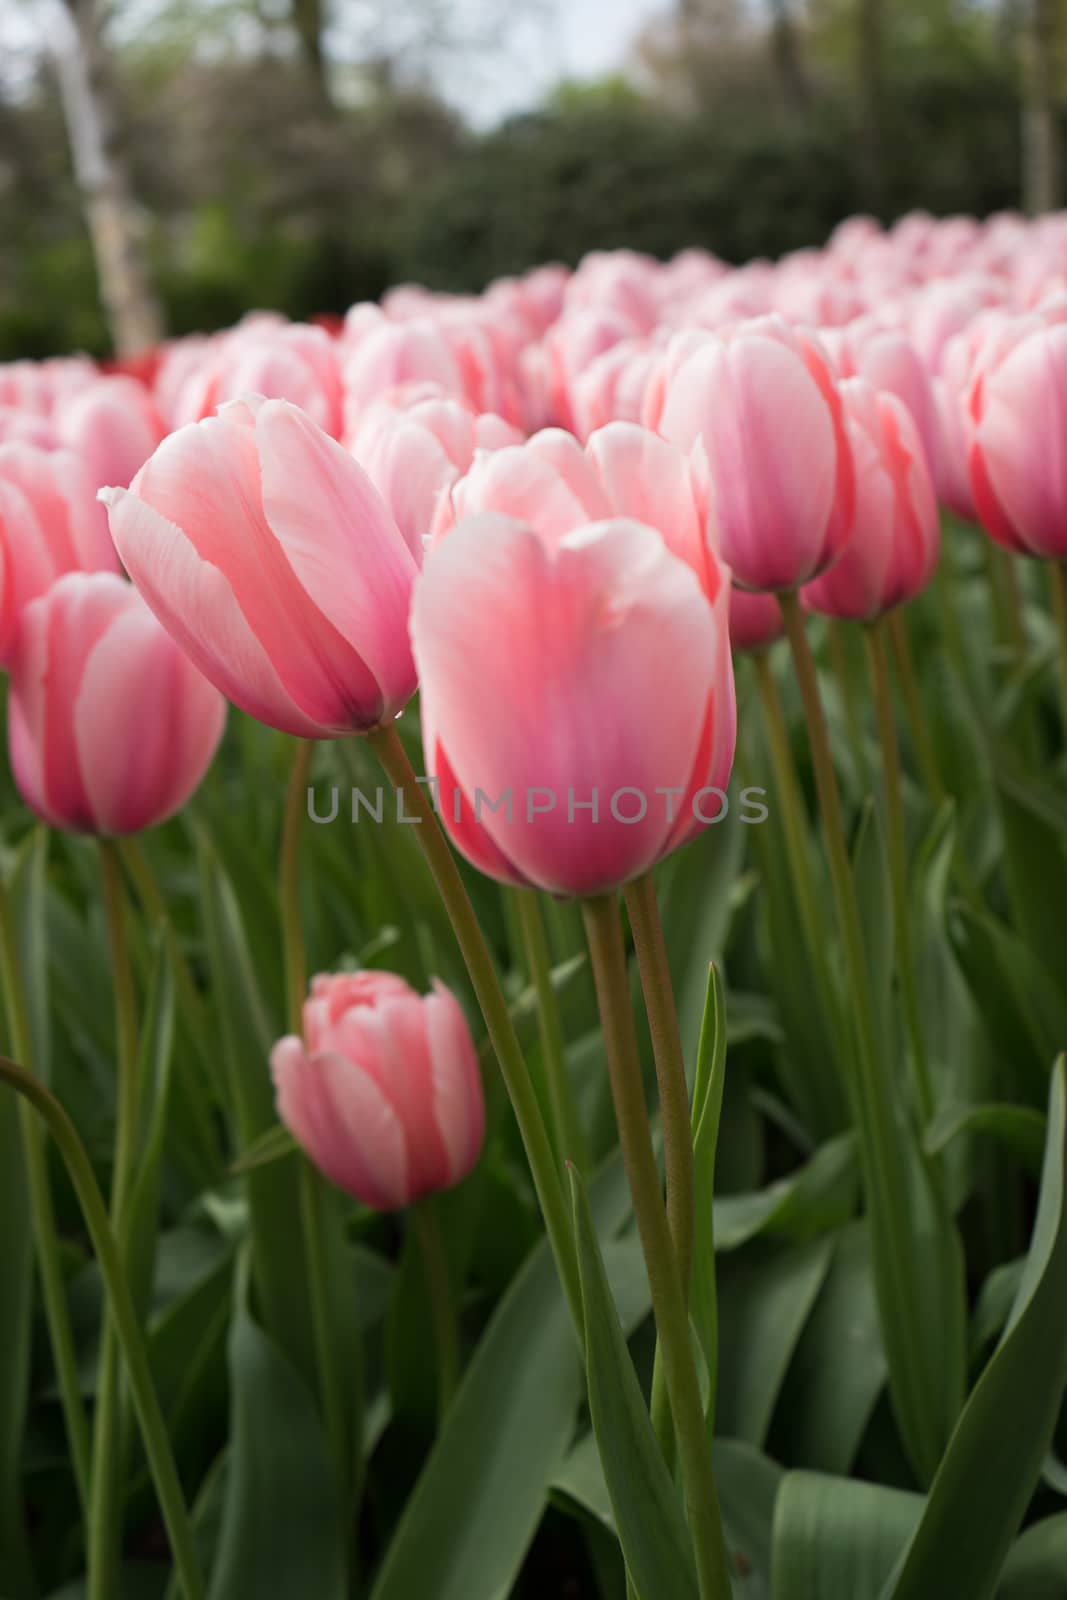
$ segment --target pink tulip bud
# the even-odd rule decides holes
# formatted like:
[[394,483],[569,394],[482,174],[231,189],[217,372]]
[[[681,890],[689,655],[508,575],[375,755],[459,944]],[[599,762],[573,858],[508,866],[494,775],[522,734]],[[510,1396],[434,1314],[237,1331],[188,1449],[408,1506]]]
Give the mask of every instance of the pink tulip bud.
[[736,716],[726,617],[727,584],[711,600],[693,567],[670,551],[659,530],[618,516],[563,530],[492,514],[469,516],[429,554],[415,593],[411,632],[423,683],[421,705],[427,768],[437,780],[442,821],[459,849],[480,869],[503,881],[533,884],[561,894],[591,894],[619,884],[644,871],[720,815],[733,755]]
[[46,821],[59,828],[109,835],[134,833],[166,819],[182,807],[202,780],[222,735],[226,704],[163,630],[130,584],[111,573],[68,573],[24,610],[11,677],[8,728],[10,757],[15,780],[27,804]]
[[970,480],[978,517],[993,538],[1015,552],[1048,559],[1067,560],[1067,473],[1064,469],[1063,429],[1067,426],[1067,324],[1034,329],[974,383],[971,398]]
[[658,431],[692,453],[707,487],[709,526],[723,560],[741,586],[759,591],[792,589],[826,569],[839,554],[851,520],[854,490],[852,465],[836,384],[817,342],[774,318],[765,318],[695,341],[685,335],[687,352],[666,382]]
[[764,649],[781,637],[784,631],[784,620],[779,602],[775,596],[754,593],[733,586],[730,591],[729,614],[730,643],[734,652],[746,652]]
[[874,390],[862,379],[849,379],[841,385],[855,466],[856,492],[854,521],[844,552],[830,570],[802,590],[803,604],[819,613],[856,620],[870,620],[917,595],[933,577],[939,554],[939,521],[936,497],[925,452],[910,411],[896,396]]
[[404,1208],[425,1195],[455,1185],[468,1175],[479,1158],[484,1135],[484,1102],[476,1052],[464,1014],[451,992],[436,979],[431,994],[420,996],[401,978],[384,972],[368,971],[315,977],[303,1014],[303,1039],[288,1035],[274,1046],[271,1059],[279,1115],[312,1160],[333,1183],[367,1205],[382,1211]]
[[102,508],[95,502],[95,488],[82,463],[68,450],[47,450],[19,441],[0,446],[0,665],[9,665],[15,650],[19,620],[26,605],[44,593],[60,574],[71,571],[117,571],[118,565]]
[[64,403],[57,412],[57,426],[62,439],[85,463],[94,491],[107,485],[127,487],[137,471],[159,443],[166,431],[148,391],[143,384],[128,376],[111,376],[101,378]]
[[417,562],[421,565],[424,540],[429,536],[438,504],[471,466],[477,451],[490,451],[521,443],[522,436],[516,428],[494,414],[475,415],[462,401],[425,391],[428,386],[420,386],[408,397],[399,389],[367,408],[348,446],[384,499]]
[[203,672],[228,698],[260,721],[297,735],[326,738],[367,730],[392,719],[412,695],[416,683],[406,622],[417,564],[377,492],[353,457],[293,405],[276,399],[227,404],[216,416],[170,434],[140,471],[129,490],[105,490],[114,541],[131,577],[156,615]]

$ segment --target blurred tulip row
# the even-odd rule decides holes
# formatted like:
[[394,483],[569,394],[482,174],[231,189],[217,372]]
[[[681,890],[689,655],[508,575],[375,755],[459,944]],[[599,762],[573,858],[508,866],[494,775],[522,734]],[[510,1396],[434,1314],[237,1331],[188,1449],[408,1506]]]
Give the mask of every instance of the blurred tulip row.
[[696,250],[663,264],[624,250],[499,281],[474,298],[402,287],[321,327],[255,312],[229,332],[171,342],[106,372],[84,358],[0,366],[0,661],[9,675],[0,922],[0,1597],[4,1600],[556,1600],[1047,1600],[1067,1592],[1067,662],[1067,219],[911,217],[888,229],[854,217],[821,249],[735,268]]

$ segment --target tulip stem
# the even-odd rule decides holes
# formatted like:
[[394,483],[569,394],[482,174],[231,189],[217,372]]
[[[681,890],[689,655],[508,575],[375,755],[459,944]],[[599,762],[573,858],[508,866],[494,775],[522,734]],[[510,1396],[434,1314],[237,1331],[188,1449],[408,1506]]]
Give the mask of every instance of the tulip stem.
[[898,609],[888,614],[887,620],[895,666],[915,750],[915,757],[926,788],[935,804],[940,805],[948,795],[930,736],[915,675],[902,611]]
[[863,794],[869,792],[871,785],[871,774],[863,739],[863,724],[859,712],[849,662],[843,625],[835,618],[826,618],[826,630],[830,662],[840,694],[849,744],[860,789]]
[[560,1176],[536,1095],[489,950],[454,857],[423,787],[417,780],[395,726],[388,725],[367,736],[386,775],[403,796],[408,817],[417,819],[419,842],[448,913],[488,1031],[515,1114],[557,1266],[579,1342],[584,1346],[584,1316],[574,1240]]
[[[20,1135],[25,1162],[38,1271],[77,1490],[83,1513],[87,1513],[90,1495],[90,1432],[82,1399],[75,1346],[65,1291],[43,1131],[31,1108],[22,1097],[19,1101]],[[32,1071],[34,1066],[31,1034],[14,923],[6,885],[0,880],[0,978],[11,1046],[16,1056]]]
[[674,994],[653,878],[648,871],[626,886],[624,895],[631,926],[651,1037],[656,1071],[664,1151],[667,1216],[684,1296],[688,1304],[691,1271],[694,1216],[694,1169],[688,1085]]
[[[817,998],[839,1052],[838,1071],[843,1071],[846,1052],[839,1000],[835,992],[829,966],[825,925],[811,868],[808,826],[781,701],[767,650],[755,653],[754,662],[777,797],[781,805],[790,875],[800,916]],[[813,1099],[825,1132],[838,1131],[843,1122],[840,1088],[832,1073],[820,1072]]]
[[528,974],[536,995],[540,1043],[558,1160],[561,1168],[568,1159],[583,1173],[588,1169],[588,1148],[573,1089],[567,1070],[558,1001],[552,982],[548,948],[539,898],[536,891],[519,889],[513,895],[519,922]]
[[[65,1164],[89,1232],[107,1294],[110,1317],[125,1363],[128,1380],[184,1600],[203,1600],[204,1588],[193,1534],[161,1407],[154,1385],[147,1349],[124,1273],[118,1244],[88,1156],[71,1120],[59,1101],[31,1074],[12,1061],[0,1055],[0,1079],[17,1092],[45,1121]],[[107,1600],[115,1600],[116,1587],[108,1592]]]
[[902,777],[883,622],[877,621],[863,629],[882,755],[888,858],[890,872],[897,965],[904,1019],[911,1047],[917,1107],[924,1126],[930,1122],[936,1109],[918,995],[911,932],[911,910],[909,902],[907,844],[901,785]]
[[1059,633],[1059,668],[1064,742],[1067,746],[1067,561],[1056,561],[1051,564],[1051,577],[1054,607]]
[[583,907],[621,1148],[648,1276],[665,1382],[670,1403],[702,1600],[723,1600],[731,1594],[728,1559],[722,1527],[710,1449],[693,1352],[683,1283],[674,1249],[658,1173],[636,1043],[618,905],[614,894],[585,900]]
[[985,538],[983,544],[988,578],[991,590],[994,615],[998,619],[1004,640],[1019,662],[1025,661],[1027,651],[1027,638],[1016,557],[991,539]]
[[437,1362],[437,1392],[439,1425],[444,1420],[458,1385],[459,1375],[459,1348],[457,1318],[452,1292],[448,1260],[438,1216],[431,1196],[410,1209],[411,1221],[419,1246],[431,1317]]
[[889,1245],[885,1259],[885,1274],[876,1276],[879,1309],[887,1343],[891,1386],[900,1406],[904,1432],[922,1475],[932,1477],[945,1442],[939,1426],[929,1387],[935,1378],[925,1367],[918,1288],[912,1271],[907,1174],[897,1140],[898,1124],[891,1083],[880,1067],[875,1029],[875,1013],[861,919],[849,857],[839,792],[815,666],[796,592],[779,596],[806,717],[836,907],[855,1018],[856,1070],[853,1074],[868,1210],[885,1224],[880,1232]]
[[[330,1289],[329,1251],[327,1247],[323,1179],[304,1154],[299,1155],[301,1214],[310,1304],[322,1413],[335,1461],[346,1486],[349,1478],[348,1433]],[[285,804],[279,867],[279,883],[284,949],[288,1029],[299,1038],[303,1032],[303,1009],[308,987],[300,899],[300,844],[308,784],[315,748],[314,740],[296,740]]]
[[[137,1002],[130,956],[123,876],[117,846],[113,840],[102,838],[98,841],[105,916],[107,923],[115,1006],[117,1086],[116,1131],[110,1198],[110,1220],[122,1266],[127,1248],[129,1198],[135,1173],[139,1110]],[[88,1600],[112,1600],[117,1591],[122,1539],[124,1469],[126,1454],[122,1410],[122,1378],[113,1305],[105,1310],[100,1353],[96,1411],[94,1419],[91,1494],[88,1529]]]

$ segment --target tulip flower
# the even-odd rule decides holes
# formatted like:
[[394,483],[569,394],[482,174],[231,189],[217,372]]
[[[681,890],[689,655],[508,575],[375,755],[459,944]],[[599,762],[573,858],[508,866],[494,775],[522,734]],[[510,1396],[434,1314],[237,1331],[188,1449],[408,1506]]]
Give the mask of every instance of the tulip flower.
[[35,813],[57,828],[106,835],[125,835],[155,825],[180,810],[202,780],[222,736],[226,704],[166,633],[130,584],[111,573],[67,573],[24,609],[11,677],[8,722],[11,765],[20,793]]
[[760,591],[793,589],[827,569],[840,552],[852,519],[853,471],[837,386],[816,343],[771,317],[686,342],[686,353],[664,385],[657,431],[693,455],[698,474],[706,486],[709,526],[722,558],[741,586]]
[[669,550],[660,531],[621,516],[551,531],[507,516],[484,514],[466,518],[428,555],[412,606],[412,638],[422,678],[423,738],[428,770],[436,779],[443,824],[460,850],[490,877],[567,894],[593,894],[637,876],[718,816],[732,761],[736,716],[726,620],[727,586],[711,600],[692,567]]
[[925,450],[910,411],[896,396],[872,389],[863,379],[848,379],[841,385],[855,467],[855,507],[852,529],[843,554],[828,572],[802,589],[802,600],[809,609],[826,615],[869,621],[918,594],[932,578],[939,556],[939,523],[937,503]]
[[383,1212],[407,1207],[425,1195],[451,1187],[468,1175],[478,1160],[484,1137],[484,1099],[476,1052],[465,1016],[451,991],[435,980],[431,994],[420,996],[401,978],[381,971],[316,976],[303,1012],[303,1039],[288,1035],[275,1045],[270,1058],[279,1115],[311,1159],[333,1183],[367,1205]]
[[202,671],[230,700],[259,720],[297,736],[330,737],[369,730],[393,718],[414,692],[415,675],[406,628],[416,561],[376,490],[352,456],[288,401],[253,400],[225,405],[218,415],[170,434],[140,471],[129,490],[105,490],[113,538],[131,577],[155,614]]
[[44,593],[60,574],[71,571],[117,571],[118,565],[102,510],[95,502],[94,487],[82,463],[68,450],[48,450],[19,441],[0,446],[0,665],[9,666],[15,650],[19,619],[27,604]]
[[57,414],[57,425],[60,437],[85,463],[94,491],[108,485],[128,486],[133,476],[164,436],[166,429],[145,386],[131,377],[118,375],[101,378],[80,391],[61,406]]
[[989,534],[1009,551],[1067,562],[1067,477],[1062,470],[1062,430],[1067,408],[1067,324],[1035,327],[975,381],[970,398],[970,479],[977,515]]
[[779,603],[774,596],[754,593],[733,586],[730,591],[729,610],[729,631],[731,648],[738,653],[764,649],[781,637],[784,630],[784,621]]
[[160,392],[169,396],[171,425],[179,426],[211,416],[225,402],[252,394],[289,401],[308,414],[317,425],[334,437],[340,436],[342,420],[341,378],[336,343],[321,327],[289,323],[270,314],[258,313],[245,318],[237,327],[200,347],[192,344],[187,355],[178,348],[183,372],[179,381],[165,370],[159,374]]
[[489,451],[521,443],[522,434],[504,419],[492,414],[477,415],[459,400],[434,392],[432,386],[417,386],[413,394],[399,389],[367,408],[348,446],[383,497],[416,561],[421,565],[424,539],[430,534],[438,504],[472,464],[476,451]]

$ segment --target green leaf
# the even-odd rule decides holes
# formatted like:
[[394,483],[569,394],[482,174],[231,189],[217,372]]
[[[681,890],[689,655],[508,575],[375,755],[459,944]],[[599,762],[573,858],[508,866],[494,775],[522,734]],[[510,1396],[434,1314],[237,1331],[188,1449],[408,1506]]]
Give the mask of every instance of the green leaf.
[[956,958],[999,1057],[1012,1063],[1027,1089],[1043,1100],[1047,1092],[1048,1066],[1067,1035],[1067,1002],[1032,950],[1015,933],[989,915],[976,913],[961,904],[949,918],[949,932]]
[[[493,1313],[398,1525],[371,1595],[377,1600],[500,1600],[510,1593],[543,1512],[548,1485],[566,1457],[583,1391],[582,1372],[575,1338],[547,1243],[535,1247]],[[594,1181],[590,1194],[600,1233],[610,1239],[624,1223],[631,1207],[620,1160],[613,1158]],[[608,1246],[609,1271],[614,1277],[623,1247],[629,1264],[635,1260],[636,1243],[628,1238],[624,1246]]]
[[140,1127],[135,1178],[129,1206],[129,1230],[126,1242],[126,1268],[134,1301],[142,1317],[146,1314],[152,1280],[158,1222],[162,1163],[167,1123],[174,1036],[174,982],[169,947],[164,937],[156,938],[153,971],[141,1034],[138,1074],[141,1087]]
[[786,1248],[757,1242],[720,1263],[719,1291],[719,1349],[717,1427],[721,1433],[761,1446],[766,1438],[778,1394],[804,1326],[826,1278],[833,1253],[833,1239],[823,1238]]
[[[246,1149],[276,1122],[268,1061],[272,1042],[235,895],[207,840],[202,836],[199,844],[201,893],[206,936],[222,1039],[222,1061],[238,1136]],[[316,1369],[303,1253],[298,1157],[294,1155],[245,1173],[252,1237],[253,1271],[267,1329],[302,1373],[309,1378]]]
[[972,1600],[984,1600],[995,1593],[997,1578],[1036,1485],[1050,1445],[1067,1373],[1067,1216],[1067,1058],[1060,1057],[1053,1074],[1044,1169],[1031,1245],[1013,1309],[1002,1339],[969,1398],[931,1488],[923,1517],[894,1580],[885,1589],[885,1600],[930,1600],[930,1596],[958,1593]]
[[1063,908],[1067,903],[1067,853],[1064,849],[1067,821],[1060,795],[1053,794],[1050,801],[1036,785],[1000,774],[997,790],[1004,833],[1004,868],[1015,918],[1025,943],[1051,973],[1061,992],[1067,987],[1067,944],[1063,937]]
[[853,1216],[860,1198],[856,1135],[845,1133],[821,1146],[809,1162],[795,1172],[758,1192],[720,1197],[715,1203],[715,1239],[718,1250],[730,1252],[763,1233],[783,1235],[801,1242],[829,1230]]
[[705,1004],[708,962],[721,959],[734,908],[731,893],[744,859],[745,838],[753,830],[731,813],[722,822],[709,827],[686,849],[669,862],[662,873],[661,901],[663,924],[679,1018],[679,1025],[687,1062],[694,1062]]
[[846,1225],[836,1236],[833,1259],[826,1281],[801,1336],[780,1400],[777,1424],[789,1444],[792,1457],[821,1472],[847,1474],[851,1468],[887,1373],[871,1270],[869,1235],[865,1222],[857,1220]]
[[[924,1502],[919,1495],[869,1483],[808,1472],[791,1472],[783,1478],[775,1509],[772,1564],[772,1600],[877,1600],[900,1552],[919,1520]],[[929,1600],[948,1600],[948,1596],[972,1597],[964,1588],[950,1587],[930,1592]]]
[[1042,1520],[1031,1527],[1012,1545],[996,1592],[997,1600],[1063,1600],[1067,1590],[1067,1512]]
[[20,1468],[29,1379],[29,1351],[33,1283],[30,1214],[19,1126],[18,1100],[14,1093],[0,1090],[0,1215],[4,1220],[0,1233],[0,1593],[25,1594],[31,1584],[28,1552],[26,1544]]
[[232,1400],[231,1451],[219,1545],[211,1577],[209,1600],[300,1600],[346,1600],[347,1517],[338,1497],[329,1446],[311,1394],[298,1373],[248,1313],[242,1272],[228,1345]]
[[625,1561],[637,1594],[647,1600],[669,1595],[680,1600],[697,1600],[698,1592],[689,1535],[675,1487],[655,1433],[612,1298],[584,1185],[575,1167],[569,1167],[585,1320],[587,1386],[592,1422]]
[[236,1174],[244,1174],[294,1154],[299,1149],[289,1129],[283,1123],[276,1123],[254,1139],[249,1147],[242,1152],[232,1164],[231,1170]]
[[716,1229],[714,1192],[716,1156],[725,1078],[727,1036],[725,998],[720,971],[713,963],[708,972],[706,1000],[699,1041],[691,1118],[693,1145],[694,1218],[690,1307],[692,1322],[703,1350],[709,1379],[708,1392],[709,1429],[713,1432],[713,1422],[718,1352],[717,1348]]
[[1028,1107],[991,1103],[972,1106],[945,1106],[934,1118],[925,1131],[923,1143],[927,1155],[936,1155],[961,1134],[988,1133],[1016,1154],[1030,1171],[1039,1176],[1041,1171],[1046,1133],[1046,1120],[1043,1114]]

